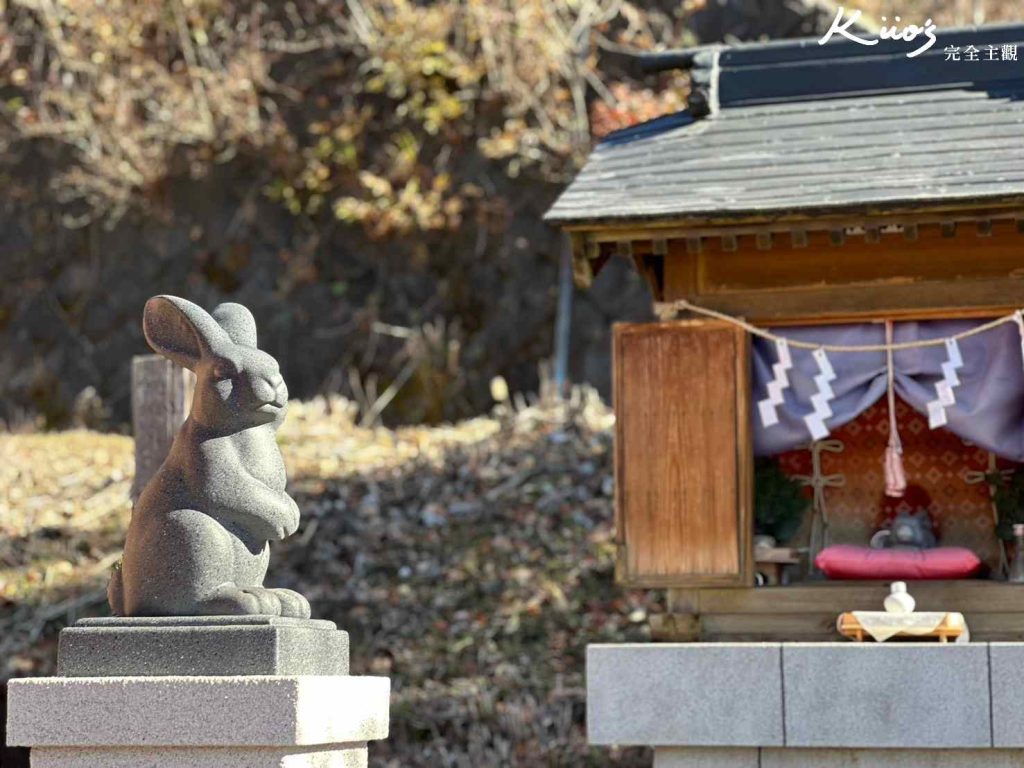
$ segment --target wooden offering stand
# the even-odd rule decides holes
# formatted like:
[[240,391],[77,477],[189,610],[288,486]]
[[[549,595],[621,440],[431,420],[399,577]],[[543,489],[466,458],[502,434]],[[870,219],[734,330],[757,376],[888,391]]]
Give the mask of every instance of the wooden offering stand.
[[[956,641],[966,630],[966,624],[962,613],[951,612],[946,614],[941,623],[930,632],[920,633],[898,632],[892,639],[915,640],[921,640],[935,638],[941,643],[946,643],[951,640]],[[871,637],[852,612],[843,612],[837,622],[837,629],[841,635],[857,642],[863,642]]]

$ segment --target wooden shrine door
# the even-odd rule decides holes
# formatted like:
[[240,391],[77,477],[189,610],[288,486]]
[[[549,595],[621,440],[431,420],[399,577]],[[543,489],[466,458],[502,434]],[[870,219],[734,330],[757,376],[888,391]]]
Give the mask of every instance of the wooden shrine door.
[[664,587],[752,585],[752,454],[750,420],[749,340],[745,332],[726,322],[698,320],[671,322],[615,325],[613,343],[615,434],[616,523],[618,544],[617,579],[630,586]]

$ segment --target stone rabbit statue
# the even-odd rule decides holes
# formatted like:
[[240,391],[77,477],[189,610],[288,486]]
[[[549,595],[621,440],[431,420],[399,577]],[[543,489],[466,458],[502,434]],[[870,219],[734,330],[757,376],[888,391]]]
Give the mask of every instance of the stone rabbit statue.
[[275,359],[257,348],[256,322],[248,309],[237,303],[222,303],[211,314],[189,301],[171,296],[157,296],[146,302],[143,324],[144,336],[155,351],[196,373],[196,385],[191,411],[174,440],[166,460],[145,487],[134,507],[121,567],[115,570],[107,591],[113,613],[124,616],[174,616],[259,614],[309,618],[310,606],[303,596],[291,590],[263,588],[271,541],[279,541],[296,531],[299,523],[299,508],[285,490],[286,474],[275,433],[285,417],[288,393]]

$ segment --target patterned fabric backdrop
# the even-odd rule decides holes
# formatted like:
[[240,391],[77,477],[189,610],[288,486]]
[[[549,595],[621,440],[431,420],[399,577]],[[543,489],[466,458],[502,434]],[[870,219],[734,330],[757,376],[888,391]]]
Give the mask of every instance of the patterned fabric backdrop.
[[[968,443],[945,429],[930,430],[925,418],[898,399],[897,418],[904,451],[903,459],[909,485],[919,485],[931,498],[930,512],[936,525],[940,545],[968,547],[991,568],[998,569],[1000,544],[994,532],[993,508],[987,483],[967,481],[975,473],[988,471],[989,452]],[[828,542],[866,545],[883,520],[884,494],[883,457],[888,438],[888,413],[884,397],[853,421],[834,431],[830,437],[843,443],[842,453],[822,453],[822,474],[842,474],[844,485],[824,489],[829,526]],[[779,455],[781,468],[789,475],[809,475],[811,471],[810,450],[795,450]],[[798,544],[808,543],[809,519],[803,527]],[[999,461],[1000,468],[1018,466]]]

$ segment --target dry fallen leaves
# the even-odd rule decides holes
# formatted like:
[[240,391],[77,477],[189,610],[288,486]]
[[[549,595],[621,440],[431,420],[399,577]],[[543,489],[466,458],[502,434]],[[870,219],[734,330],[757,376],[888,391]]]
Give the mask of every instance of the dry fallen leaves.
[[[371,750],[374,764],[391,766],[570,765],[642,765],[646,757],[638,751],[591,750],[585,745],[583,655],[587,642],[641,640],[646,637],[645,615],[657,608],[654,594],[624,591],[613,583],[611,513],[611,414],[592,391],[577,389],[567,402],[505,404],[489,416],[437,428],[367,429],[354,426],[351,406],[340,399],[295,404],[280,435],[292,489],[303,511],[302,528],[275,551],[267,583],[300,589],[311,598],[316,616],[332,619],[352,634],[354,674],[390,674],[394,686],[391,739]],[[106,612],[104,589],[109,567],[118,558],[130,512],[127,495],[133,470],[131,438],[83,432],[0,436],[0,643],[0,676],[47,674],[53,670],[56,633],[69,621]]]

